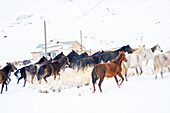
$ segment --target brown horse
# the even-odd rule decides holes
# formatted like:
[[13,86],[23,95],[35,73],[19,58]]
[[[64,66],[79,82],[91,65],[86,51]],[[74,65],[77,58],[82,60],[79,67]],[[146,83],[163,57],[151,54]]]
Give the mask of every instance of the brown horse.
[[14,68],[15,70],[16,68],[13,64],[9,63],[7,63],[7,64],[4,68],[0,70],[0,85],[2,83],[1,93],[2,95],[4,85],[6,85],[6,92],[7,90],[7,81],[9,78],[11,72],[14,72]]
[[64,68],[65,68],[66,65],[69,65],[69,61],[68,57],[64,56],[66,57],[63,57],[55,62],[51,63],[48,63],[40,67],[39,71],[38,72],[38,77],[37,77],[40,84],[41,84],[41,82],[42,76],[46,82],[47,84],[47,82],[46,78],[50,76],[54,75],[54,81],[56,79],[56,75],[59,75],[59,80],[60,78],[60,70]]
[[[119,88],[122,83],[123,83],[124,79],[121,73],[122,68],[121,67],[122,60],[123,61],[127,62],[127,60],[125,56],[125,53],[123,52],[119,52],[119,55],[115,58],[117,59],[113,60],[109,63],[107,63],[99,64],[94,67],[91,76],[92,74],[92,80],[94,91],[92,92],[95,92],[96,91],[95,86],[96,81],[99,79],[100,79],[98,86],[99,86],[100,92],[102,92],[101,85],[104,79],[104,77],[108,77],[109,78],[114,77]],[[119,85],[116,75],[118,75],[122,80],[120,85]]]

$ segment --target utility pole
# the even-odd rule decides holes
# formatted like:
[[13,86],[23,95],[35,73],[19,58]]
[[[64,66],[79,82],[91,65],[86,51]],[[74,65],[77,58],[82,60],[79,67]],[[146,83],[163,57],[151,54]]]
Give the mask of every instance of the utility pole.
[[80,29],[80,39],[81,45],[80,50],[81,48],[81,54],[83,52],[82,43],[82,31]]
[[44,19],[44,31],[45,43],[45,57],[47,57],[47,50],[46,37],[46,21]]

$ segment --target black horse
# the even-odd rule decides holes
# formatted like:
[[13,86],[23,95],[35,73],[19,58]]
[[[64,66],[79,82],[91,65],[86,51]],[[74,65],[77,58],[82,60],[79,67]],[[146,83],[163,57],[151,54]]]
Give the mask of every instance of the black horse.
[[73,56],[73,57],[70,63],[70,67],[73,69],[75,69],[77,66],[79,60],[84,58],[88,57],[88,54],[85,52],[80,55],[78,56]]
[[64,52],[62,52],[56,56],[53,60],[53,62],[57,61],[58,60],[63,57],[64,57],[66,56],[62,53]]
[[104,52],[100,55],[99,59],[100,63],[102,60],[105,64],[106,63],[109,61],[116,59],[116,57],[120,54],[118,53],[124,51],[125,52],[132,53],[131,47],[129,45],[125,45],[127,46],[124,46],[119,49],[115,51],[108,51]]
[[69,66],[71,69],[73,64],[74,66],[73,62],[77,62],[75,61],[80,55],[73,50],[67,55],[67,56],[69,60],[70,64]]
[[[26,71],[29,67],[30,66],[27,66],[23,67],[17,70],[14,74],[18,79],[17,84],[19,84],[19,81],[24,78],[24,83],[23,87],[25,87],[27,79]],[[20,77],[18,76],[19,72],[21,76]],[[36,67],[35,66],[35,68],[36,68]]]
[[94,66],[99,63],[100,63],[98,58],[97,57],[93,55],[94,56],[90,56],[83,58],[79,59],[77,62],[76,66],[78,70],[77,70],[78,72],[81,68],[83,72],[85,68]]
[[45,60],[49,60],[47,58],[43,56],[37,63],[34,64],[42,64],[40,63],[47,61]]
[[77,54],[73,49],[67,56],[69,60],[70,63],[75,55],[76,58],[77,57],[79,56],[78,52]]
[[14,64],[8,63],[7,64],[4,68],[0,70],[0,85],[2,83],[1,93],[2,95],[4,85],[6,85],[6,92],[8,88],[7,87],[7,78],[8,80],[11,73],[12,72],[14,72],[14,69],[18,69],[13,65]]

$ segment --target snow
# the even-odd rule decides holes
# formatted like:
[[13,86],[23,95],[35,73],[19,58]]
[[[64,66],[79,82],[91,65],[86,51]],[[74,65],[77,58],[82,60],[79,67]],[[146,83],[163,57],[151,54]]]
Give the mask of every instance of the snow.
[[147,75],[146,73],[139,76],[133,76],[129,77],[127,83],[126,81],[122,84],[121,88],[118,88],[114,79],[114,78],[107,79],[106,77],[102,85],[103,93],[100,93],[98,87],[96,93],[92,93],[92,84],[79,88],[64,89],[60,92],[55,92],[49,91],[49,93],[39,93],[38,89],[33,87],[31,84],[27,84],[25,88],[22,88],[23,82],[18,85],[16,83],[16,78],[12,76],[12,82],[10,83],[8,92],[5,92],[0,96],[1,100],[1,111],[6,113],[15,112],[20,113],[24,111],[26,113],[30,113],[30,112],[34,113],[38,112],[45,113],[49,112],[53,113],[60,112],[70,112],[81,113],[90,112],[88,113],[97,112],[106,112],[129,113],[137,113],[135,112],[141,113],[145,112],[148,113],[152,112],[157,113],[169,113],[169,105],[170,97],[169,98],[170,91],[169,93],[170,82],[169,84],[170,78],[169,73],[164,73],[164,79],[162,79],[160,75],[157,80],[154,79],[154,75]]
[[[170,31],[169,33],[170,25],[170,0],[121,0],[117,1],[109,0],[34,0],[0,0],[0,12],[1,16],[0,21],[0,64],[3,68],[6,62],[11,62],[21,60],[30,59],[32,58],[31,53],[38,45],[44,43],[44,20],[46,20],[47,26],[47,39],[49,40],[53,39],[61,41],[74,40],[80,41],[80,30],[82,31],[83,39],[83,44],[86,48],[94,50],[117,48],[128,44],[135,49],[144,44],[149,49],[158,43],[165,52],[170,49]],[[169,92],[170,82],[170,77],[168,72],[164,72],[164,78],[163,80],[159,74],[157,80],[154,79],[153,69],[151,61],[149,67],[144,66],[144,73],[140,76],[135,75],[128,77],[128,82],[125,81],[119,89],[115,82],[114,78],[108,79],[106,77],[102,85],[103,93],[100,93],[96,83],[96,93],[92,94],[92,85],[89,79],[90,85],[77,88],[77,86],[70,87],[68,86],[61,88],[61,92],[58,91],[54,92],[49,88],[53,87],[58,89],[57,81],[50,84],[45,84],[39,85],[36,83],[33,84],[27,83],[25,88],[23,88],[23,80],[21,80],[20,84],[16,84],[18,79],[12,74],[11,77],[12,81],[9,85],[7,93],[4,89],[3,94],[0,94],[0,104],[2,113],[9,113],[13,112],[20,113],[22,112],[27,113],[35,113],[39,112],[43,113],[70,112],[80,113],[105,112],[128,113],[169,113],[170,91]],[[40,90],[48,90],[49,93],[40,93]],[[90,70],[85,75],[90,78]],[[72,70],[66,70],[66,73],[72,73]]]

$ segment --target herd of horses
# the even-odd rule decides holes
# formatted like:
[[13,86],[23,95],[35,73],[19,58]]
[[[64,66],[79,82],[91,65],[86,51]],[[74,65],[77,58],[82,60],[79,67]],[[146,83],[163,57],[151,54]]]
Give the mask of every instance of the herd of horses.
[[[157,79],[157,75],[159,71],[160,72],[163,79],[163,76],[164,68],[168,68],[169,72],[170,70],[170,51],[169,51],[165,53],[160,53],[156,55],[155,54],[156,51],[163,52],[163,51],[158,44],[153,47],[149,49],[146,49],[145,46],[141,46],[137,49],[133,49],[128,45],[121,47],[121,48],[114,51],[99,51],[90,56],[85,52],[80,55],[73,50],[66,56],[62,52],[55,57],[53,60],[51,57],[49,61],[44,55],[38,62],[23,67],[19,69],[16,68],[13,64],[9,63],[2,69],[0,71],[0,84],[2,84],[1,93],[3,92],[4,85],[6,85],[6,90],[7,92],[7,87],[10,81],[11,72],[14,72],[14,74],[18,79],[17,84],[22,79],[24,79],[24,83],[23,87],[25,87],[28,75],[31,76],[31,82],[33,85],[33,81],[36,76],[40,85],[43,78],[46,83],[48,82],[46,78],[50,76],[54,76],[54,80],[55,80],[57,75],[58,75],[60,80],[60,71],[63,70],[64,72],[65,68],[68,68],[77,69],[77,72],[81,70],[84,71],[89,67],[92,67],[93,69],[91,73],[92,82],[93,86],[93,92],[97,91],[96,90],[95,85],[97,80],[99,80],[98,87],[99,85],[100,92],[102,92],[101,85],[105,77],[110,77],[108,78],[114,77],[116,82],[119,88],[121,86],[124,80],[123,74],[125,76],[126,82],[127,80],[127,73],[129,68],[136,68],[136,72],[138,75],[138,67],[140,70],[140,76],[143,72],[142,67],[142,62],[146,60],[146,66],[150,58],[151,60],[152,58],[154,67],[155,79]],[[121,79],[121,83],[119,85],[119,81],[117,78],[118,75]],[[18,75],[20,72],[20,78]],[[15,72],[13,71],[16,70]]]

